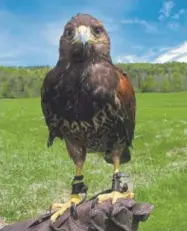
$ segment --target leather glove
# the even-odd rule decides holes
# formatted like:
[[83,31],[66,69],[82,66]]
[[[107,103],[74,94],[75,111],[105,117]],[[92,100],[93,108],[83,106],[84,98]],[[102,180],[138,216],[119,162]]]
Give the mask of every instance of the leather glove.
[[136,203],[136,201],[132,199],[118,199],[116,203],[112,205],[111,201],[105,201],[100,204],[94,203],[94,200],[84,202],[84,203],[76,207],[73,207],[66,211],[64,215],[58,218],[54,225],[50,223],[50,219],[51,213],[46,214],[42,216],[35,220],[28,220],[5,226],[1,231],[55,231],[59,230],[64,231],[138,231],[139,221],[145,221],[153,209],[153,205],[146,203]]

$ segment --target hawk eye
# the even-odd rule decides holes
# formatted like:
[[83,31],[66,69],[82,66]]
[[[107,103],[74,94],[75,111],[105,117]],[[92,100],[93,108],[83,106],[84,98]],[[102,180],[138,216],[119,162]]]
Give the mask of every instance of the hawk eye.
[[68,39],[72,39],[74,35],[74,29],[72,28],[66,28],[65,31],[65,35]]
[[100,26],[96,26],[92,28],[95,35],[98,36],[103,32],[103,28]]

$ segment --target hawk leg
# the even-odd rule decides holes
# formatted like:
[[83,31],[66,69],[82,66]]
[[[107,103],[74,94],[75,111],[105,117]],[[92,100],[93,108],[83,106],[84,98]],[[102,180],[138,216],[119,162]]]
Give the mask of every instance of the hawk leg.
[[125,187],[121,188],[120,183],[121,173],[120,175],[119,168],[119,161],[117,160],[115,161],[114,162],[114,172],[112,182],[112,191],[111,193],[103,194],[99,195],[97,199],[97,203],[102,203],[102,202],[107,200],[111,200],[112,204],[114,204],[117,200],[122,198],[126,199],[130,199],[134,197],[134,195],[133,193],[128,191],[128,187],[126,183]]
[[83,175],[76,175],[73,180],[72,183],[72,191],[71,196],[68,202],[67,202],[63,204],[56,203],[52,204],[51,209],[58,209],[51,217],[51,222],[54,223],[59,216],[63,215],[66,210],[70,208],[73,204],[76,205],[80,204],[85,198],[85,197],[82,198],[80,194],[86,194],[87,190],[87,186],[84,184],[83,179]]

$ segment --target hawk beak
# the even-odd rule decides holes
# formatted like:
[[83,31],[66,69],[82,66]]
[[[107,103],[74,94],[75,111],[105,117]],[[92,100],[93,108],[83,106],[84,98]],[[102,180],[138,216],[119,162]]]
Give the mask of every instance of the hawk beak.
[[85,45],[86,43],[90,43],[94,41],[94,38],[93,40],[92,35],[89,27],[84,26],[80,26],[76,29],[76,33],[73,41],[73,45],[75,43],[81,43]]

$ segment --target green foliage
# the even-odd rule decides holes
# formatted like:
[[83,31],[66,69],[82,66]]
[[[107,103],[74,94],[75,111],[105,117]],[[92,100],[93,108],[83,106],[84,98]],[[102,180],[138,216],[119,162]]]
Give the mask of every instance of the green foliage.
[[[125,71],[128,74],[137,92],[169,92],[182,91],[187,90],[187,63],[183,63],[171,62],[173,63],[159,64],[142,63],[140,64],[115,64]],[[0,98],[15,98],[38,97],[40,94],[40,89],[44,78],[46,74],[51,68],[48,66],[37,66],[35,67],[0,67]]]
[[170,62],[172,63],[158,64],[143,63],[139,64],[116,64],[121,68],[122,68],[124,72],[125,72],[130,75],[129,76],[135,88],[138,92],[169,92],[182,91],[187,90],[187,63]]
[[49,71],[49,67],[24,67],[26,68],[19,67],[13,68],[15,67],[0,67],[0,98],[21,98],[34,97],[38,97],[40,94],[40,90],[45,74]]

